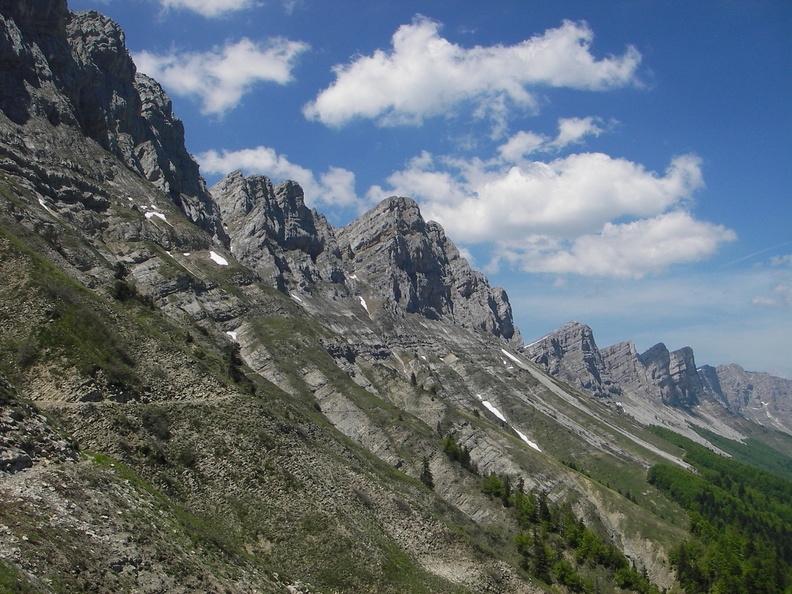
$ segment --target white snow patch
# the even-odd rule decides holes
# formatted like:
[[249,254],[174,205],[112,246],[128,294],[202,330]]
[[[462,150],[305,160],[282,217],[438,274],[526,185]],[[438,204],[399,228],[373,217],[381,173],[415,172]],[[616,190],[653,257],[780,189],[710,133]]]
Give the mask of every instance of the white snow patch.
[[517,429],[513,427],[512,427],[521,439],[531,447],[537,451],[541,452],[541,450],[538,445],[534,442],[527,438],[527,436]]
[[170,224],[169,223],[166,218],[165,214],[164,214],[160,212],[153,211],[151,212],[146,212],[144,216],[145,216],[145,218],[149,220],[155,217],[160,219],[164,222],[168,224]]
[[369,315],[370,317],[370,312],[365,299],[361,296],[358,296],[360,303]]
[[55,212],[50,208],[47,205],[42,198],[38,198],[39,203],[45,210],[51,214],[55,215]]
[[133,198],[129,196],[128,195],[127,200],[131,202],[132,200],[133,202]]
[[191,255],[190,252],[186,252],[182,254],[182,255],[186,257]]
[[488,401],[485,400],[481,402],[484,406],[498,418],[504,422],[507,422],[507,420],[503,414],[493,405]]
[[217,264],[221,266],[227,266],[228,262],[225,258],[213,251],[209,251],[209,258]]
[[501,349],[501,352],[510,359],[522,367],[524,366],[524,363],[519,359],[504,349]]
[[226,333],[233,341],[238,342],[237,337],[238,339],[238,332],[236,331],[226,331]]
[[350,275],[350,278],[355,280],[359,280],[356,274],[354,274],[354,273]]
[[303,303],[302,299],[293,293],[289,293],[290,297],[299,303]]
[[427,357],[424,355],[420,355],[420,358],[425,361],[427,360]]

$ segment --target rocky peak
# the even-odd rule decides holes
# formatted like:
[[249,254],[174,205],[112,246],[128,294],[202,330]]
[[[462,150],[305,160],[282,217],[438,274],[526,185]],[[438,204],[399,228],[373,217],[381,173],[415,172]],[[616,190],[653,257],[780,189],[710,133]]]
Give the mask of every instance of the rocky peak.
[[572,321],[565,324],[557,330],[522,348],[522,352],[550,373],[597,396],[604,396],[618,391],[610,378],[590,327],[584,324]]
[[392,197],[385,200],[353,222],[337,232],[339,244],[355,272],[382,297],[397,304],[405,311],[420,314],[431,319],[446,319],[462,326],[479,330],[510,340],[519,340],[512,318],[511,307],[504,289],[491,287],[483,275],[473,270],[448,238],[439,224],[425,221],[416,202],[407,197]]
[[601,352],[603,362],[613,382],[623,389],[628,389],[635,391],[644,389],[648,384],[646,370],[640,359],[639,354],[633,342],[625,341],[603,348]]
[[221,241],[226,239],[219,222],[219,214],[199,174],[198,167],[185,148],[183,125],[173,115],[170,101],[156,82],[138,73],[126,48],[124,34],[117,24],[97,12],[69,13],[63,0],[38,0],[31,2],[0,0],[0,61],[11,66],[0,71],[0,109],[17,125],[24,125],[32,118],[47,119],[51,125],[74,126],[168,195],[187,217]]
[[347,244],[353,252],[365,250],[373,245],[382,243],[386,239],[390,239],[415,233],[420,234],[426,234],[427,226],[420,212],[418,204],[411,198],[394,196],[384,200],[372,209],[339,231],[339,234],[345,236]]
[[698,404],[700,395],[704,389],[697,370],[693,351],[691,347],[687,346],[670,353],[670,362],[669,371],[672,383],[675,388],[675,397],[677,401],[671,403],[674,404],[689,407]]
[[40,35],[49,35],[62,33],[69,12],[67,6],[66,0],[36,0],[30,1],[8,0],[0,0],[0,13],[13,19],[22,30],[29,34]]
[[719,401],[728,408],[728,403],[723,394],[716,368],[709,365],[704,365],[697,369],[703,391],[710,396]]
[[219,208],[231,239],[231,249],[237,258],[282,289],[292,285],[310,289],[322,282],[343,283],[344,278],[341,257],[333,229],[321,214],[306,207],[302,188],[291,180],[276,186],[265,176],[245,176],[239,171],[233,171],[210,190]]
[[697,404],[699,395],[701,391],[701,384],[696,371],[692,349],[687,347],[671,353],[663,343],[658,343],[643,353],[639,357],[646,371],[648,380],[664,403],[674,406],[688,407]]

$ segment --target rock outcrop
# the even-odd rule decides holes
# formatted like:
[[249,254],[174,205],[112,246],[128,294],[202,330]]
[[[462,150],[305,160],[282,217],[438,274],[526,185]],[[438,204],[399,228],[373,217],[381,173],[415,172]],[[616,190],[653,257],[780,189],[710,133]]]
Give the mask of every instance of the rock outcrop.
[[639,391],[645,389],[650,384],[646,369],[642,363],[636,348],[632,342],[625,341],[603,348],[600,352],[605,368],[613,382],[624,390]]
[[124,33],[114,22],[96,12],[69,13],[64,0],[40,0],[29,2],[1,1],[0,6],[0,61],[4,66],[0,71],[0,110],[15,124],[24,125],[32,118],[46,118],[51,124],[76,127],[168,195],[189,219],[221,241],[227,240],[220,224],[219,212],[200,177],[197,165],[185,148],[183,124],[173,115],[171,102],[156,81],[138,73],[125,45]]
[[443,320],[514,342],[519,341],[519,334],[514,325],[508,297],[502,288],[491,288],[484,275],[472,269],[438,223],[425,221],[416,202],[408,198],[389,198],[342,229],[334,229],[321,214],[305,206],[302,188],[292,181],[276,186],[265,176],[246,176],[235,170],[210,190],[219,207],[230,238],[231,251],[236,257],[281,290],[294,289],[359,300],[358,294],[365,293],[397,312],[415,313],[434,320]]
[[606,396],[618,393],[619,389],[612,380],[597,346],[591,328],[578,322],[569,322],[554,332],[522,348],[521,352],[553,375],[596,396]]
[[707,395],[719,402],[732,412],[764,425],[768,425],[792,433],[792,380],[774,376],[767,373],[747,371],[737,364],[715,366],[703,366],[698,373]]
[[284,291],[289,286],[310,289],[324,282],[342,285],[337,289],[343,289],[344,276],[341,254],[332,228],[323,215],[306,207],[302,188],[294,182],[286,182],[275,187],[269,179],[263,176],[246,177],[238,170],[228,175],[210,190],[218,205],[230,237],[231,251],[239,260],[258,272],[260,276]]
[[425,221],[415,200],[402,197],[390,197],[336,233],[339,245],[355,276],[374,290],[381,297],[399,305],[404,311],[420,314],[428,318],[449,320],[461,326],[478,330],[509,340],[519,340],[519,335],[513,323],[510,303],[504,289],[492,288],[482,274],[473,270],[448,238],[439,224]]
[[702,390],[702,385],[697,373],[692,349],[688,346],[671,353],[663,343],[658,343],[639,356],[639,360],[646,370],[646,376],[648,380],[648,388],[666,404],[681,407],[690,407],[696,405]]
[[623,342],[600,350],[596,344],[591,328],[578,322],[570,322],[553,332],[522,348],[523,353],[550,373],[597,396],[612,396],[620,394],[624,390],[658,400],[670,406],[688,408],[696,405],[703,390],[703,384],[697,372],[692,348],[687,347],[671,352],[661,342],[639,355],[633,343]]

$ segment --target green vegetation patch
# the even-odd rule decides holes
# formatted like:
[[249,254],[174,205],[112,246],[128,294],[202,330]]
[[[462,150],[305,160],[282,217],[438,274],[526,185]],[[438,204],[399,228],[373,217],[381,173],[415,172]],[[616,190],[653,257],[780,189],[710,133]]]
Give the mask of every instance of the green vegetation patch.
[[[671,558],[683,587],[689,592],[735,592],[766,593],[790,591],[792,585],[792,482],[760,467],[770,465],[777,470],[782,460],[760,448],[753,452],[747,451],[751,444],[741,447],[718,440],[736,452],[734,458],[726,458],[684,437],[665,429],[654,428],[658,434],[686,449],[685,459],[696,468],[697,474],[670,465],[660,464],[651,468],[648,477],[649,482],[662,489],[688,511],[693,538],[677,546],[672,552]],[[754,461],[754,465],[739,461],[738,457]]]
[[0,592],[7,594],[33,594],[41,591],[33,587],[24,575],[15,568],[0,559]]
[[481,491],[494,499],[499,499],[503,506],[512,510],[519,529],[513,540],[522,559],[522,567],[533,576],[548,584],[558,583],[573,592],[593,592],[601,590],[602,582],[590,579],[594,575],[603,576],[610,586],[645,594],[659,593],[658,588],[650,582],[645,574],[639,573],[618,548],[604,539],[577,518],[569,505],[554,504],[548,500],[546,493],[525,493],[522,482],[513,487],[508,475],[500,476],[491,474],[482,479]]

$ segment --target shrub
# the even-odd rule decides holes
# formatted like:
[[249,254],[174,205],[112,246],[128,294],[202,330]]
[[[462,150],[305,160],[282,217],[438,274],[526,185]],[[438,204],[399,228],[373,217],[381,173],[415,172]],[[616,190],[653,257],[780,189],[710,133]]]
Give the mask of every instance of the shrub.
[[142,422],[145,429],[154,436],[162,440],[168,440],[171,435],[168,421],[161,409],[157,408],[147,408],[143,413],[142,418]]

